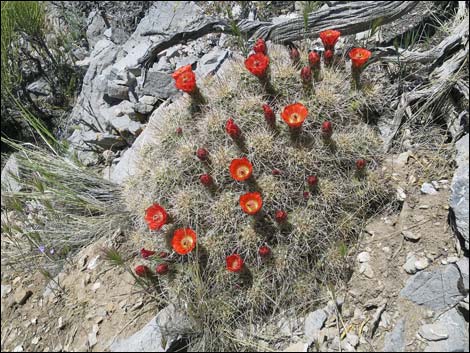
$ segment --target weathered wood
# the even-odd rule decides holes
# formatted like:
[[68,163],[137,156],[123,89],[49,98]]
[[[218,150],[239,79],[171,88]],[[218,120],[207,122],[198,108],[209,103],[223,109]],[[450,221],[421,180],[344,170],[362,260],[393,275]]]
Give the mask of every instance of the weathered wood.
[[465,20],[461,21],[459,25],[455,27],[449,36],[447,37],[436,46],[428,50],[420,52],[416,51],[410,51],[402,49],[398,49],[398,53],[394,47],[374,48],[372,50],[374,54],[374,61],[391,62],[407,64],[405,63],[419,63],[426,64],[435,62],[463,46],[468,42],[469,32],[469,28],[468,17]]
[[[237,25],[239,32],[251,42],[260,37],[278,43],[286,43],[311,37],[316,37],[323,29],[334,28],[340,31],[345,35],[358,33],[369,29],[375,24],[386,24],[398,18],[412,9],[417,5],[418,1],[360,1],[358,2],[332,2],[331,7],[323,8],[308,15],[307,28],[302,16],[277,24],[270,22],[261,22],[257,20],[242,20]],[[207,18],[196,28],[183,32],[171,34],[166,34],[164,38],[153,45],[139,62],[147,67],[151,66],[161,51],[182,42],[199,38],[209,33],[220,32],[233,34],[233,28],[229,22],[225,20],[212,18]],[[148,31],[142,35],[149,35],[162,34]]]
[[284,43],[301,39],[315,37],[322,31],[329,28],[333,28],[342,32],[342,34],[347,35],[365,31],[371,28],[374,24],[378,24],[382,25],[393,21],[414,8],[419,3],[416,1],[360,1],[356,2],[343,2],[335,4],[331,7],[310,13],[307,22],[307,28],[305,28],[305,23],[302,16],[276,25],[267,26],[263,26],[256,30],[252,36],[254,38],[262,37],[280,43]]
[[[399,99],[398,107],[394,114],[394,118],[391,124],[391,131],[389,135],[384,138],[384,150],[388,152],[395,137],[403,123],[405,116],[405,112],[410,110],[413,104],[420,103],[420,111],[424,111],[441,98],[448,95],[450,90],[461,81],[454,78],[464,65],[468,64],[469,47],[468,34],[468,16],[462,20],[467,24],[467,34],[465,46],[448,58],[439,66],[432,71],[429,77],[431,83],[417,87],[414,91],[408,92],[404,92]],[[462,23],[455,27],[461,27]]]

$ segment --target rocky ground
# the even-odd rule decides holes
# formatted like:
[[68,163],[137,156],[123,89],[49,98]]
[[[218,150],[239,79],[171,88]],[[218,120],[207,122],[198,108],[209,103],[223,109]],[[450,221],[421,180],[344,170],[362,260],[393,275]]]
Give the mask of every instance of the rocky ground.
[[[468,351],[469,290],[468,259],[468,132],[457,144],[457,170],[455,174],[450,162],[444,170],[431,174],[423,172],[431,167],[435,152],[416,147],[398,155],[391,156],[383,168],[391,175],[396,189],[398,208],[377,214],[370,222],[356,248],[351,253],[356,265],[350,281],[330,292],[324,307],[303,318],[288,319],[280,324],[293,343],[282,351]],[[119,183],[132,174],[133,160],[144,138],[148,120],[158,115],[158,109],[181,96],[174,88],[170,73],[180,65],[193,64],[199,77],[215,74],[225,62],[238,52],[236,41],[223,34],[212,34],[191,42],[172,46],[161,52],[146,74],[141,69],[141,61],[152,47],[183,31],[196,31],[202,27],[206,16],[216,11],[211,5],[202,9],[192,4],[184,4],[175,9],[171,3],[163,2],[149,8],[146,16],[134,26],[129,22],[122,28],[109,26],[98,11],[89,12],[87,36],[89,48],[76,64],[86,70],[81,92],[65,130],[70,133],[69,139],[83,161],[94,168],[102,169],[105,177]],[[106,241],[100,240],[84,249],[71,260],[53,281],[39,272],[24,273],[3,268],[1,273],[2,351],[161,351],[171,346],[172,340],[162,337],[162,329],[173,323],[171,306],[162,310],[137,287],[129,273],[110,266],[103,259],[102,249]],[[267,18],[280,15],[280,21],[301,11],[301,6],[292,2],[279,2],[269,10],[258,8],[259,16]],[[129,254],[142,246],[141,240],[133,238],[132,234],[116,234],[113,244]],[[232,4],[237,16],[253,16],[253,8]],[[464,238],[456,238],[456,231]]]

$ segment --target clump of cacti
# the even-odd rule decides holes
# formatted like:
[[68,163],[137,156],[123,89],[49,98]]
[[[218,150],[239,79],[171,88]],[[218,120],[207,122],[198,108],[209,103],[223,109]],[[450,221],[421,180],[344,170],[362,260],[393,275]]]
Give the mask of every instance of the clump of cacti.
[[[254,334],[262,335],[288,309],[300,315],[314,308],[325,285],[347,276],[347,249],[355,240],[368,217],[391,200],[390,190],[381,172],[381,142],[374,130],[366,124],[357,112],[383,97],[381,82],[369,82],[366,91],[350,91],[351,72],[349,68],[333,65],[330,57],[322,71],[322,80],[312,80],[306,52],[292,61],[292,50],[256,41],[255,52],[245,61],[235,60],[224,68],[222,75],[194,85],[202,99],[187,96],[159,113],[150,124],[151,134],[139,158],[138,173],[127,183],[125,195],[130,209],[141,222],[140,234],[152,248],[138,264],[136,272],[147,277],[150,271],[158,280],[164,294],[186,312],[193,326],[189,335],[196,350],[250,350]],[[318,60],[309,57],[314,74],[320,70]],[[301,89],[305,84],[314,85],[314,90]],[[303,75],[299,74],[302,59],[304,63]],[[199,105],[197,110],[189,108],[195,104]]]

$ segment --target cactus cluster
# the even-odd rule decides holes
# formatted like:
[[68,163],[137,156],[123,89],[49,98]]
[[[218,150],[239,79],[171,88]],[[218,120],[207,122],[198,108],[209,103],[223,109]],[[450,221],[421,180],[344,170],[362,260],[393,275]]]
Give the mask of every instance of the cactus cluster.
[[[284,47],[257,42],[254,55],[269,55],[269,74],[262,73],[256,63],[256,75],[249,73],[243,59],[233,59],[218,76],[197,82],[197,100],[192,95],[196,88],[167,108],[158,110],[148,127],[150,139],[139,156],[137,174],[127,182],[125,195],[129,208],[141,225],[137,235],[141,241],[145,256],[137,265],[147,262],[148,268],[138,268],[144,276],[155,271],[161,293],[187,313],[192,325],[193,348],[199,350],[240,350],[261,349],[250,343],[255,336],[276,334],[273,324],[289,309],[299,316],[315,307],[325,286],[347,276],[348,270],[347,256],[368,218],[391,201],[392,195],[380,167],[382,158],[381,141],[374,129],[365,122],[361,113],[374,104],[383,104],[383,85],[365,72],[361,91],[350,89],[351,72],[342,57],[321,69],[321,80],[312,83],[313,89],[304,89],[305,82],[298,64],[293,65],[290,52]],[[195,232],[190,252],[180,252],[174,242],[177,232],[189,233]],[[166,212],[145,220],[146,211],[155,204]],[[313,61],[313,54],[299,52],[298,63]],[[150,227],[163,218],[167,221],[160,227]],[[314,72],[321,65],[314,60]],[[192,109],[196,100],[199,109]],[[145,248],[155,252],[150,255]]]

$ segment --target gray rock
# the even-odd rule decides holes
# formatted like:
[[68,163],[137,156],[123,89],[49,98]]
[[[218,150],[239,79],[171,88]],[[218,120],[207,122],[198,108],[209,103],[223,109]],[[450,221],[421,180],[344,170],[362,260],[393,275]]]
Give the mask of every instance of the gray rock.
[[153,111],[154,107],[153,105],[146,104],[141,102],[137,102],[134,107],[135,111],[141,114],[146,115],[150,114]]
[[196,71],[197,74],[202,77],[206,76],[210,74],[214,74],[220,67],[224,61],[229,57],[229,50],[222,49],[215,47],[208,53],[201,57],[198,63]]
[[173,68],[171,64],[166,56],[162,56],[158,61],[158,62],[153,65],[152,68],[153,71],[168,72],[172,72],[173,70]]
[[468,252],[469,248],[469,135],[467,134],[459,140],[456,144],[457,153],[456,160],[458,167],[454,175],[451,185],[451,195],[450,199],[451,215],[451,223],[459,238],[463,239],[463,245]]
[[384,341],[384,346],[382,350],[384,352],[405,352],[405,319],[401,318],[397,323],[391,332],[386,334]]
[[177,94],[178,92],[174,84],[174,80],[169,73],[165,72],[155,71],[149,71],[147,75],[146,80],[144,85],[138,92],[138,96],[146,95],[150,95],[155,97],[164,99],[168,98]]
[[127,32],[121,28],[107,28],[103,33],[103,35],[114,43],[119,45],[123,44],[128,40],[129,36]]
[[406,261],[404,265],[403,264],[403,269],[407,272],[405,273],[414,274],[418,271],[415,264],[418,259],[415,254],[411,253],[407,253],[409,254],[406,257]]
[[422,305],[434,310],[442,310],[458,303],[464,297],[459,290],[458,283],[461,277],[457,266],[453,265],[448,265],[433,271],[428,271],[420,272],[408,279],[405,286],[399,294],[419,305]]
[[403,235],[405,239],[413,241],[418,241],[421,237],[421,235],[420,234],[405,230],[403,232],[402,230],[402,235]]
[[421,188],[421,192],[424,194],[432,195],[436,195],[438,193],[434,187],[431,183],[423,183],[422,187]]
[[366,277],[370,279],[371,279],[374,277],[374,273],[372,268],[370,264],[367,262],[363,263],[362,262],[359,268],[359,273],[363,274]]
[[124,134],[127,132],[135,136],[139,135],[142,131],[143,127],[140,123],[132,120],[127,115],[123,115],[123,116],[114,117],[110,122],[113,128],[117,131],[122,134]]
[[1,288],[1,298],[5,298],[11,291],[12,289],[11,285],[3,285],[2,283]]
[[442,315],[436,322],[436,324],[445,327],[448,332],[448,338],[444,340],[434,342],[430,342],[424,351],[427,352],[468,352],[469,342],[468,329],[464,318],[455,307]]
[[51,94],[51,88],[48,81],[43,78],[40,78],[27,86],[27,91],[37,96],[47,96]]
[[129,101],[123,101],[118,104],[119,105],[112,106],[109,110],[110,114],[108,119],[110,120],[114,118],[114,117],[127,116],[132,120],[138,120],[137,115],[135,109],[135,104],[134,104]]
[[463,257],[459,260],[458,260],[456,264],[460,272],[462,278],[462,282],[464,290],[468,292],[469,290],[469,258],[467,257]]
[[99,40],[100,40],[104,37],[104,33],[107,29],[106,24],[102,16],[96,11],[91,11],[88,17],[88,26],[86,32],[86,36],[90,47],[93,48]]
[[[137,138],[129,149],[126,150],[121,157],[120,161],[113,167],[111,169],[109,175],[107,172],[106,177],[110,180],[118,184],[122,184],[126,179],[132,176],[136,173],[137,163],[138,157],[140,152],[148,143],[152,141],[152,134],[150,129],[146,128]],[[169,108],[172,104],[168,101],[167,101],[154,110],[149,119],[149,125],[158,124],[159,119],[164,109]]]
[[357,259],[360,263],[364,263],[369,261],[370,259],[370,254],[367,252],[362,252],[358,254]]
[[112,98],[123,100],[128,100],[129,98],[129,87],[125,85],[121,84],[118,84],[114,81],[110,81],[107,85],[106,91],[106,95]]
[[441,324],[437,323],[433,324],[426,324],[420,327],[419,331],[418,332],[420,336],[429,341],[438,341],[446,339],[449,337],[448,328],[445,326]]
[[147,95],[139,98],[139,103],[143,103],[144,104],[153,106],[157,103],[158,99],[152,96]]
[[[19,170],[18,161],[13,153],[8,159],[1,172],[1,189],[3,194],[3,191],[12,192],[17,192],[21,190],[21,185],[17,180],[19,177]],[[2,203],[3,205],[3,200]]]
[[161,310],[146,326],[128,338],[121,339],[112,344],[110,348],[110,352],[165,352],[177,338],[179,334],[183,334],[189,330],[189,326],[185,317],[180,312],[176,312],[175,306],[171,305]]
[[318,333],[319,333],[328,317],[327,313],[323,309],[319,309],[315,311],[308,314],[305,320],[304,329],[304,333],[307,338],[311,341],[316,340]]
[[415,263],[415,268],[419,271],[423,270],[429,266],[429,260],[427,258],[423,257],[424,258],[419,258]]
[[174,67],[177,68],[188,65],[192,65],[192,66],[200,59],[196,56],[192,55],[188,56],[187,56],[180,58],[172,59],[171,61]]
[[109,149],[114,150],[119,149],[127,145],[126,141],[120,136],[118,136],[108,133],[99,133],[92,131],[84,131],[83,134],[83,142],[88,145],[92,148],[94,146],[98,146],[102,148],[107,150]]

